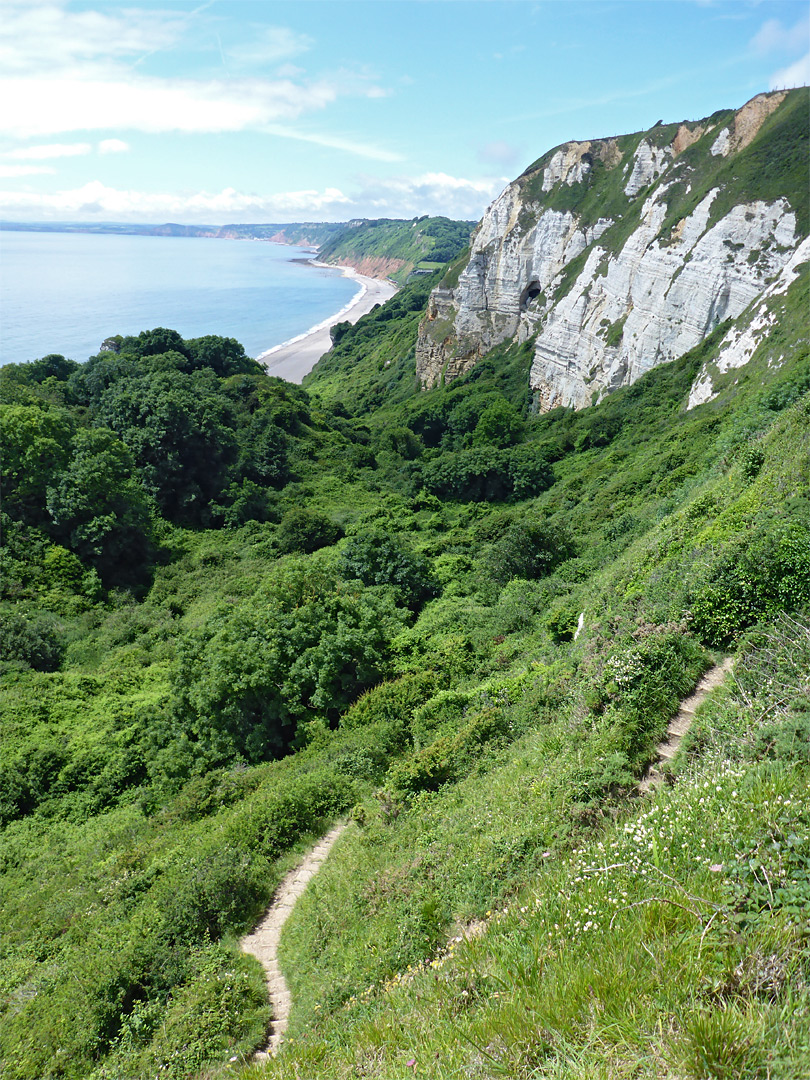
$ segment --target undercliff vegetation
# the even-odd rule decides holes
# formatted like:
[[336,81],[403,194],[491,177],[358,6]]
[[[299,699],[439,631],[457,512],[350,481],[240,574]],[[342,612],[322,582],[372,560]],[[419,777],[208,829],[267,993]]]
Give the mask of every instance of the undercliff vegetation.
[[402,285],[413,275],[428,274],[441,268],[459,256],[467,247],[474,223],[445,218],[425,216],[408,221],[385,219],[351,221],[320,247],[318,257],[325,262],[351,266],[373,277],[387,277]]
[[[56,355],[2,369],[3,491],[0,728],[1,897],[0,1041],[7,1080],[118,1080],[154,1077],[513,1077],[764,1078],[800,1080],[810,1054],[810,367],[807,262],[772,302],[773,321],[740,368],[717,369],[718,344],[752,325],[755,308],[589,409],[537,412],[529,384],[534,342],[503,342],[455,381],[420,391],[413,354],[429,291],[445,271],[414,278],[390,301],[343,331],[301,389],[269,376],[230,338],[185,339],[163,327],[121,339],[83,366]],[[339,817],[351,822],[284,929],[281,958],[295,1001],[287,1040],[277,1060],[250,1064],[271,1019],[261,969],[237,947],[299,855]],[[679,705],[708,667],[731,654],[734,672],[702,707],[662,787],[641,798],[637,785]],[[696,379],[709,370],[714,397],[687,409]]]

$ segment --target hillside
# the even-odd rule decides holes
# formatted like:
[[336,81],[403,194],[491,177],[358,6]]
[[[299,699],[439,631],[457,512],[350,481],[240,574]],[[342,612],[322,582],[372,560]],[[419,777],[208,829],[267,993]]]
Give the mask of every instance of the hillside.
[[616,138],[566,144],[547,153],[503,192],[486,212],[469,250],[434,292],[417,346],[417,369],[424,386],[462,373],[500,342],[533,340],[533,359],[530,382],[540,409],[591,404],[619,386],[630,384],[654,365],[683,356],[725,320],[740,316],[782,272],[808,235],[808,89],[759,95],[735,112],[727,109],[698,122],[658,124],[650,130]]
[[266,240],[285,244],[316,247],[326,242],[346,227],[344,223],[330,223],[234,224],[221,226],[207,225],[186,225],[171,223],[156,225],[142,225],[131,223],[76,223],[66,222],[44,223],[0,222],[0,231],[70,232],[93,233],[114,233],[128,235],[143,235]]
[[[456,1078],[700,1080],[710,1077],[800,1080],[810,1054],[810,679],[810,261],[796,242],[751,301],[677,356],[654,365],[587,408],[542,408],[533,376],[542,326],[480,345],[475,360],[423,390],[416,363],[426,325],[460,268],[412,277],[390,302],[344,330],[301,389],[266,375],[232,338],[192,339],[158,327],[80,365],[56,355],[0,370],[3,473],[0,730],[0,1043],[6,1080],[145,1080],[149,1077]],[[250,1064],[271,1019],[262,972],[237,941],[256,925],[284,874],[340,819],[349,823],[284,928],[280,956],[294,999],[289,1031],[278,1059]],[[642,797],[638,785],[678,709],[708,669],[729,657],[733,671],[700,708],[661,785]],[[780,112],[753,139],[782,177]],[[788,188],[750,193],[767,206],[798,197]],[[626,235],[639,229],[631,200]]]
[[319,251],[319,260],[337,265],[353,266],[362,273],[375,277],[388,277],[403,285],[413,273],[428,273],[454,260],[466,249],[473,223],[454,221],[441,217],[423,217],[407,221],[386,219],[350,222],[342,231],[322,245]]

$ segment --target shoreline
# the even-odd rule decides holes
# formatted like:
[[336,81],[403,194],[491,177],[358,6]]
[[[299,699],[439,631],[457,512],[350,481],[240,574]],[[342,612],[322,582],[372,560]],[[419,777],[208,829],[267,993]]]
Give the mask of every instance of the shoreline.
[[375,306],[384,302],[397,292],[397,287],[390,282],[365,276],[353,268],[344,266],[337,267],[310,259],[304,260],[311,266],[342,270],[343,275],[357,281],[360,288],[351,300],[332,316],[301,334],[279,345],[273,346],[254,358],[262,364],[269,375],[279,376],[287,381],[300,384],[305,375],[309,373],[319,360],[332,346],[330,331],[333,326],[341,322],[355,323]]

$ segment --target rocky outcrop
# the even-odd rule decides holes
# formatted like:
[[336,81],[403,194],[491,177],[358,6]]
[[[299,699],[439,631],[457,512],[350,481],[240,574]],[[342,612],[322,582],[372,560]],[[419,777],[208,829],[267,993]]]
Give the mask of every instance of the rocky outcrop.
[[711,148],[711,155],[716,156],[727,156],[747,147],[755,138],[764,122],[782,103],[787,96],[786,92],[757,95],[735,114],[732,124],[723,128],[718,135]]
[[743,325],[735,325],[726,334],[713,360],[703,365],[691,388],[687,405],[688,410],[713,399],[717,393],[714,383],[716,377],[745,366],[753,357],[759,346],[778,324],[778,315],[772,303],[774,298],[784,295],[798,276],[800,267],[810,261],[810,239],[805,239],[796,250],[775,280],[762,294],[752,308]]
[[708,125],[703,125],[699,124],[691,127],[687,124],[681,124],[671,145],[673,154],[676,157],[689,147],[698,141],[705,134]]
[[646,188],[664,172],[673,155],[671,147],[658,147],[642,139],[634,155],[632,171],[624,189],[625,194],[629,197],[633,197]]
[[630,383],[656,365],[677,358],[701,342],[723,320],[737,317],[765,287],[769,278],[783,267],[795,245],[795,216],[783,200],[771,205],[759,202],[737,206],[714,225],[708,228],[711,206],[718,193],[715,188],[681,224],[674,242],[664,243],[658,236],[667,208],[653,196],[645,204],[641,223],[616,257],[609,257],[596,246],[570,292],[549,312],[538,335],[530,380],[545,410],[560,405],[582,407],[619,386]]
[[509,186],[490,207],[472,241],[469,260],[455,289],[439,288],[432,294],[426,318],[421,326],[417,348],[417,369],[423,385],[432,386],[443,374],[448,380],[462,373],[499,342],[512,338],[525,339],[533,330],[533,312],[543,306],[544,292],[557,275],[612,223],[602,219],[589,228],[580,228],[573,212],[544,211],[530,229],[522,218],[521,184],[517,182]]
[[541,411],[560,406],[583,407],[698,345],[721,321],[738,317],[787,268],[800,242],[796,214],[788,198],[753,199],[749,190],[735,198],[733,168],[723,165],[714,187],[703,178],[717,174],[716,157],[743,151],[785,99],[786,94],[759,95],[737,112],[695,124],[657,126],[641,137],[564,144],[507,187],[488,209],[472,238],[469,259],[455,283],[449,279],[433,293],[417,342],[417,372],[424,387],[459,376],[501,342],[535,340],[530,383]]

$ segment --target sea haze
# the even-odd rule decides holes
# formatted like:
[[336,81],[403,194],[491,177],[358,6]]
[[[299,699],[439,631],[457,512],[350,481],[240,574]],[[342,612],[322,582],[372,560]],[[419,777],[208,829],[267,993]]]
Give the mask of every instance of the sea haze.
[[301,334],[340,311],[358,291],[358,284],[335,270],[309,266],[292,260],[312,257],[309,250],[260,241],[67,233],[1,232],[0,239],[0,362],[26,362],[54,352],[82,362],[97,353],[106,336],[135,333],[160,326],[176,329],[186,339],[212,333],[238,339],[251,357]]

